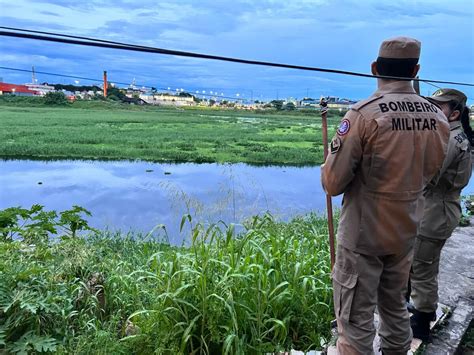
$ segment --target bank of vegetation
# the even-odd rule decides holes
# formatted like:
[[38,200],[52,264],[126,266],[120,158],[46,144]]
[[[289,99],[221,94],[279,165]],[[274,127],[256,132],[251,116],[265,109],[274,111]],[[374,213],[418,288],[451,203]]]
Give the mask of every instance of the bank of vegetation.
[[[45,352],[64,354],[218,354],[257,354],[294,349],[320,349],[330,336],[329,330],[333,312],[328,245],[325,220],[314,215],[296,218],[287,223],[278,222],[268,215],[248,220],[244,233],[236,234],[232,226],[218,225],[193,225],[187,246],[172,246],[156,237],[133,235],[113,235],[91,229],[84,218],[86,211],[79,207],[60,213],[45,210],[39,205],[30,209],[10,208],[0,212],[0,352],[23,354]],[[190,216],[185,216],[182,223],[194,224]]]
[[[317,110],[295,111],[264,110],[258,111],[220,110],[212,108],[191,108],[183,109],[130,105],[112,101],[78,101],[61,105],[47,105],[39,97],[0,97],[0,157],[7,158],[60,159],[137,159],[158,162],[219,162],[285,165],[317,165],[323,162],[323,151],[320,114]],[[329,136],[333,135],[340,119],[339,114],[331,114],[329,118]]]

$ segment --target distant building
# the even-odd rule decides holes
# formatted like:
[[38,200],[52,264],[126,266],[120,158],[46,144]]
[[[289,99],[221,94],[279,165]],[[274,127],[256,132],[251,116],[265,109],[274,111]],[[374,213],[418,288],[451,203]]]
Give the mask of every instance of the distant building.
[[327,106],[331,109],[348,110],[357,102],[355,101],[343,98],[333,97],[332,98],[331,96],[326,98]]
[[147,93],[145,94],[141,94],[139,97],[149,104],[156,105],[180,106],[192,106],[197,105],[192,95],[187,96],[181,95],[159,94]]
[[[348,99],[336,97],[328,96],[330,97],[324,97],[327,103],[328,108],[332,109],[345,110],[349,110],[352,105],[356,103],[356,101]],[[298,102],[298,108],[320,108],[320,99],[304,98]]]
[[66,97],[68,101],[73,102],[76,100],[76,96],[74,92],[69,91],[65,90],[60,91],[63,92],[63,93]]
[[52,92],[56,91],[54,87],[46,84],[34,84],[28,83],[24,85],[30,89],[28,90],[34,91],[36,96],[37,95],[43,96],[50,92]]
[[254,103],[246,105],[246,108],[252,110],[259,110],[264,109],[264,103],[260,103],[260,102],[258,103]]
[[298,104],[298,102],[295,98],[291,97],[283,101],[283,104],[286,105],[289,103],[291,103],[295,105],[296,107]]
[[141,105],[145,105],[148,103],[141,98],[133,97],[124,96],[121,100],[122,102],[130,104]]
[[0,83],[0,95],[7,95],[28,96],[32,96],[36,95],[36,92],[31,90],[28,86],[24,85],[13,84],[5,83]]
[[145,94],[149,91],[144,87],[140,88],[136,86],[133,84],[131,84],[126,90],[126,96],[129,97],[137,97]]
[[299,101],[298,106],[302,108],[319,108],[319,103],[320,101],[315,99],[309,98],[303,98],[303,99]]

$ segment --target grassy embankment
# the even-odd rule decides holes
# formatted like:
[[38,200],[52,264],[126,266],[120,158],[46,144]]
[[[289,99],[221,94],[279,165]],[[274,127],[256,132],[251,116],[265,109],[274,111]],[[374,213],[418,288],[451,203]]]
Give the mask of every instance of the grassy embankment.
[[[2,224],[0,230],[0,352],[14,353],[51,352],[62,354],[258,354],[289,349],[317,349],[328,340],[332,313],[328,244],[326,221],[313,215],[295,219],[288,223],[278,223],[268,216],[253,219],[246,225],[247,231],[235,237],[232,227],[193,227],[191,247],[175,247],[137,236],[114,236],[92,231],[89,237],[75,237],[76,231],[87,228],[77,210],[59,216],[36,208],[30,211],[21,210],[22,218],[28,221],[20,228],[15,220],[19,210],[0,211]],[[58,237],[50,240],[51,233]]]
[[[196,108],[182,109],[132,106],[111,102],[97,102],[79,101],[64,107],[48,107],[31,98],[18,99],[11,101],[0,97],[0,156],[4,158],[73,159],[137,159],[153,161],[190,162],[242,162],[255,164],[308,165],[322,164],[323,156],[321,118],[318,111],[292,112],[262,111],[256,112]],[[329,115],[329,137],[333,135],[340,119],[339,115]]]

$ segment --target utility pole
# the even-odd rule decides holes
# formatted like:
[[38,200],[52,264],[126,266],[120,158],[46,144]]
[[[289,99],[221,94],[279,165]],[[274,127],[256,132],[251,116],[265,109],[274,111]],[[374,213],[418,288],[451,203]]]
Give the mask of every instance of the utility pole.
[[104,97],[107,97],[107,71],[104,71],[103,74],[103,91]]
[[32,83],[35,84],[36,84],[35,69],[33,65],[32,67]]

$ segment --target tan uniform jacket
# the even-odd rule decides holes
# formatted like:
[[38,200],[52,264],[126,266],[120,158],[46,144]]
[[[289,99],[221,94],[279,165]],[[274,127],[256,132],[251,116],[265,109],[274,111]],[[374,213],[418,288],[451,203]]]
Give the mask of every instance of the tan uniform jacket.
[[441,167],[446,154],[449,131],[449,125],[442,111],[435,105],[416,94],[410,82],[396,81],[382,86],[368,99],[357,103],[345,116],[330,146],[330,152],[322,168],[322,184],[328,194],[333,195],[344,193],[343,203],[338,231],[338,243],[348,249],[367,255],[385,255],[398,253],[409,247],[417,233],[423,210],[423,190]]
[[445,160],[441,169],[429,185],[425,193],[425,203],[424,212],[419,234],[427,238],[448,239],[458,224],[461,216],[460,194],[463,188],[468,184],[472,171],[472,165],[469,141],[463,131],[459,121],[450,122],[450,135],[447,154]]

